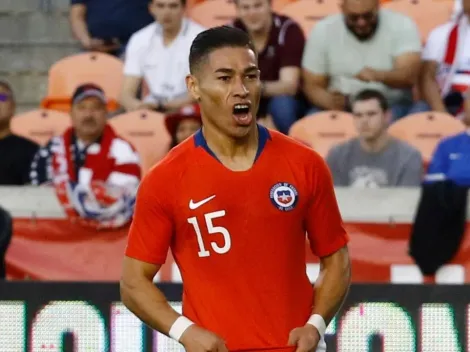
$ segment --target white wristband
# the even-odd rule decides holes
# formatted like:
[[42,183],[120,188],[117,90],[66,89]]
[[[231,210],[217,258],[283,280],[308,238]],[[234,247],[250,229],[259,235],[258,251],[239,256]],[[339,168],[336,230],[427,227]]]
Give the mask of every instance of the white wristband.
[[321,338],[323,338],[327,327],[325,322],[322,316],[318,314],[315,314],[311,316],[307,322],[307,324],[313,325],[318,331]]
[[179,342],[180,339],[183,334],[190,326],[194,324],[192,321],[187,318],[183,316],[179,316],[175,321],[171,327],[169,331],[169,336],[173,339]]

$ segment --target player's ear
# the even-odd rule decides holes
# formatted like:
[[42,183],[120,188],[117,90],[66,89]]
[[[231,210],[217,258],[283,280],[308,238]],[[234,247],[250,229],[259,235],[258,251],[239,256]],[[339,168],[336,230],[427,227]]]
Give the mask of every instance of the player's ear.
[[199,86],[197,80],[197,78],[193,75],[190,74],[186,76],[186,83],[188,91],[192,98],[197,101],[200,101],[200,97]]

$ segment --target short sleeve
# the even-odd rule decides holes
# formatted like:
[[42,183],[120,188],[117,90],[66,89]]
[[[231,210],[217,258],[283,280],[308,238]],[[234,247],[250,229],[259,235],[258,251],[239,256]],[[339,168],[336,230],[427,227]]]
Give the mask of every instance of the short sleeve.
[[445,180],[448,172],[449,165],[448,160],[449,162],[449,155],[446,149],[445,145],[445,141],[439,143],[436,149],[433,154],[431,161],[428,167],[427,172],[424,178],[425,183],[429,183],[432,182]]
[[137,194],[135,210],[129,233],[126,251],[126,256],[145,262],[155,264],[164,264],[170,245],[174,229],[171,210],[171,206],[168,202],[167,192],[162,186],[164,183],[155,176],[154,170],[147,174],[140,186]]
[[313,188],[306,221],[306,228],[311,250],[316,255],[321,258],[332,254],[346,245],[349,239],[344,227],[335,195],[332,178],[327,166],[325,162],[318,154],[314,154],[312,162],[313,170],[312,179],[313,177]]
[[328,73],[328,63],[326,43],[325,27],[325,23],[319,23],[313,27],[313,29],[307,39],[305,47],[303,52],[302,63],[302,68],[314,74],[327,75]]
[[141,64],[142,46],[138,36],[135,33],[130,39],[126,49],[125,57],[124,70],[124,75],[129,76],[143,77],[143,68]]
[[443,57],[444,47],[447,43],[447,39],[443,31],[441,26],[434,29],[429,35],[426,41],[422,54],[422,60],[427,61],[433,61],[439,63],[442,61]]
[[284,39],[284,44],[282,45],[282,49],[280,61],[280,67],[301,67],[302,56],[305,44],[305,38],[302,30],[297,23],[289,21],[288,27],[287,27]]
[[410,17],[403,15],[403,19],[401,22],[401,24],[396,26],[395,38],[394,42],[395,42],[393,53],[395,57],[408,53],[420,53],[422,48],[421,42],[421,38],[419,30],[415,22]]

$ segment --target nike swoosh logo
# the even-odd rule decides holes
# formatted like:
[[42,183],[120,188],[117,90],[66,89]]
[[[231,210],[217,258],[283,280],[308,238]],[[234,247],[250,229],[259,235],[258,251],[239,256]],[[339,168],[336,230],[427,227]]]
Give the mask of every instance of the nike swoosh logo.
[[197,202],[193,202],[192,198],[189,203],[189,208],[192,210],[196,209],[205,204],[214,198],[215,198],[215,195],[214,195]]

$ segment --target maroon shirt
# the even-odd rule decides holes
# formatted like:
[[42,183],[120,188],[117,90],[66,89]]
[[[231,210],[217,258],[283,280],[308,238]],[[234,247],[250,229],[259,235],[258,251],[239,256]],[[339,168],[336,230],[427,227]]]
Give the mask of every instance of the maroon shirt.
[[[301,63],[305,41],[304,33],[299,25],[293,20],[287,17],[273,13],[273,23],[267,44],[263,50],[259,53],[258,62],[261,73],[261,81],[275,81],[279,79],[279,73],[281,68],[286,67],[301,67]],[[240,19],[236,19],[233,26],[247,32],[246,28]]]
[[[288,17],[273,13],[273,21],[266,46],[258,55],[258,63],[261,73],[261,81],[278,81],[280,70],[284,67],[301,67],[302,58],[305,42],[304,34],[300,26],[293,20]],[[269,98],[262,97],[257,116],[265,116],[267,112],[267,106]],[[247,32],[246,28],[240,19],[236,19],[232,26]]]

